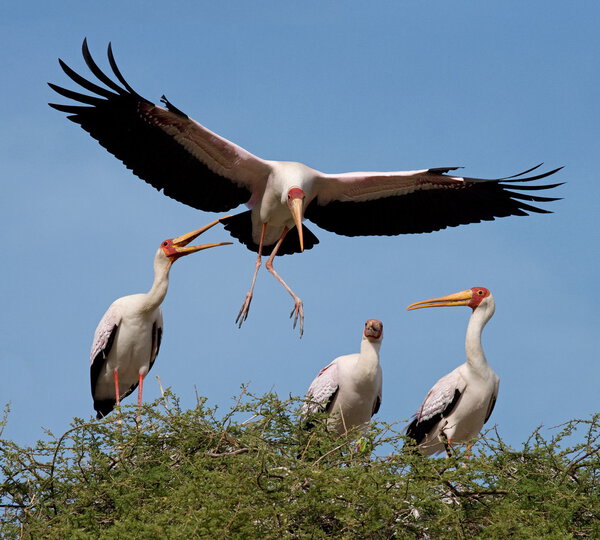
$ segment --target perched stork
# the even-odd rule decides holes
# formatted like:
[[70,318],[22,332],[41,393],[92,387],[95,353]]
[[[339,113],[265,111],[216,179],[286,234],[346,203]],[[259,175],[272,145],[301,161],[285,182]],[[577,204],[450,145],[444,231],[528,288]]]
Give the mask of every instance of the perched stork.
[[[251,285],[236,319],[240,327],[248,315],[256,278],[263,255],[270,255],[265,266],[293,298],[294,328],[298,321],[302,335],[304,314],[302,301],[274,270],[273,263],[275,256],[296,253],[313,247],[319,239],[302,224],[303,217],[329,231],[345,236],[388,235],[430,232],[450,227],[508,216],[550,212],[530,204],[557,200],[532,193],[553,188],[561,184],[533,185],[524,184],[553,175],[558,169],[531,176],[525,176],[539,166],[509,177],[486,180],[446,174],[458,167],[444,167],[410,171],[327,174],[297,162],[265,160],[228,141],[191,119],[163,96],[164,109],[139,95],[126,81],[116,64],[110,44],[108,48],[108,60],[117,83],[102,71],[92,58],[85,40],[82,47],[84,59],[90,71],[105,87],[84,78],[59,59],[60,66],[72,80],[93,95],[79,93],[50,83],[50,87],[62,96],[74,100],[76,104],[49,104],[54,108],[68,114],[69,119],[78,124],[136,175],[167,195],[183,203],[204,211],[227,211],[245,202],[250,209],[224,221],[225,228],[249,249],[258,253]],[[296,226],[298,235],[286,234]]]
[[339,357],[321,370],[308,389],[306,402],[303,408],[302,418],[313,412],[324,411],[329,413],[328,428],[339,434],[343,434],[355,427],[365,427],[373,415],[378,412],[382,398],[382,371],[379,360],[379,352],[383,336],[383,325],[379,320],[369,319],[365,324],[359,353],[352,354]]
[[497,398],[499,386],[499,378],[487,362],[481,343],[481,335],[484,327],[494,314],[495,304],[491,292],[483,287],[474,287],[468,290],[442,297],[413,303],[406,309],[411,310],[429,307],[450,306],[469,306],[473,310],[467,327],[466,338],[466,351],[467,361],[442,378],[431,388],[419,410],[407,429],[407,435],[413,438],[424,455],[430,455],[446,451],[449,456],[452,443],[468,442],[476,437],[492,413]]
[[216,243],[192,246],[187,246],[190,242],[220,221],[216,220],[208,225],[184,235],[163,241],[157,251],[154,260],[154,282],[149,292],[122,297],[114,301],[102,318],[95,332],[91,353],[91,390],[97,417],[102,418],[120,404],[120,400],[129,395],[138,387],[138,407],[141,407],[143,383],[144,378],[153,365],[158,354],[162,335],[163,323],[161,305],[167,293],[170,268],[174,261],[181,257],[206,249],[231,243]]

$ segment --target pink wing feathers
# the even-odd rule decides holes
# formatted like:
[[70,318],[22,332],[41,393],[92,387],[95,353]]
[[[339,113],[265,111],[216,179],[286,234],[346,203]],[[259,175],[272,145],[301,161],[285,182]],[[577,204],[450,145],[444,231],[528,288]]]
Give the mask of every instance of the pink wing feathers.
[[455,370],[441,378],[429,391],[419,410],[414,416],[414,418],[407,428],[407,435],[415,439],[417,445],[424,440],[427,434],[440,420],[451,413],[460,398],[466,387],[466,382],[460,374],[457,368]]
[[312,382],[307,392],[307,402],[303,405],[302,412],[303,421],[308,414],[320,411],[327,411],[337,392],[339,387],[337,361],[335,360],[323,368]]

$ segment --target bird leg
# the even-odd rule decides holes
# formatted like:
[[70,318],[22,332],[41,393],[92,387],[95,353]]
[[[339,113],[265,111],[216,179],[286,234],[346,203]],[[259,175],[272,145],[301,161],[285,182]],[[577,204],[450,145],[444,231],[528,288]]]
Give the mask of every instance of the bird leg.
[[113,373],[114,377],[115,395],[115,402],[117,407],[120,407],[120,394],[119,389],[118,374],[118,370],[114,368]]
[[278,274],[273,267],[273,261],[290,228],[285,227],[281,236],[274,248],[269,258],[266,263],[266,268],[281,284],[292,297],[294,300],[294,307],[290,314],[290,318],[294,317],[293,328],[295,328],[299,319],[300,322],[300,338],[303,334],[304,320],[303,302],[291,289]]
[[258,271],[262,263],[262,251],[264,238],[267,226],[267,224],[263,222],[261,233],[257,258],[251,286],[249,290],[246,294],[246,296],[242,306],[236,318],[235,323],[238,324],[238,328],[241,328],[242,324],[247,318],[252,298]]
[[120,406],[120,395],[118,377],[118,370],[114,368],[113,373],[114,377],[115,393],[115,406],[117,407],[119,414],[119,419],[117,420],[119,432],[121,432],[122,426],[122,422]]
[[139,376],[138,389],[138,410],[136,418],[136,422],[140,422],[141,418],[141,412],[142,398],[143,386],[144,376],[140,372]]
[[467,445],[465,454],[467,459],[471,459],[470,458],[472,454],[471,448],[472,450],[473,443],[468,443]]

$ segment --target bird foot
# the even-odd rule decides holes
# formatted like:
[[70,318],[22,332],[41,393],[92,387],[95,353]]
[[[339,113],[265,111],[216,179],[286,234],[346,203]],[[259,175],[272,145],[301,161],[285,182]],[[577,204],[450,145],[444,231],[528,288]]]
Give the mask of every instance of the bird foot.
[[247,318],[251,302],[253,296],[251,292],[248,292],[243,303],[241,308],[236,318],[235,322],[238,326],[240,329],[242,325]]
[[304,320],[303,301],[296,297],[294,307],[290,314],[290,318],[294,317],[293,318],[293,328],[295,329],[299,320],[299,325],[300,337],[302,337],[304,328]]

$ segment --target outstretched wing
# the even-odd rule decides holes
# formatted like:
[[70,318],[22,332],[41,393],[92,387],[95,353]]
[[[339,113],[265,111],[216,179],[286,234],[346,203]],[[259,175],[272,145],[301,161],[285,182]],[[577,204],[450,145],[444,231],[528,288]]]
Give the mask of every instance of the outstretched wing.
[[302,421],[304,421],[309,414],[321,411],[328,412],[338,391],[339,386],[337,360],[335,360],[323,368],[312,382],[307,392],[307,400],[304,404],[302,410]]
[[271,169],[267,162],[200,125],[174,106],[163,96],[164,108],[155,105],[135,92],[122,76],[115,62],[110,44],[108,48],[108,60],[113,73],[121,86],[102,71],[91,56],[85,39],[82,48],[84,59],[91,72],[106,88],[84,78],[59,59],[60,66],[73,81],[93,95],[83,94],[49,83],[50,87],[62,96],[74,100],[76,104],[49,104],[53,108],[69,114],[68,118],[79,125],[138,176],[168,196],[195,208],[207,211],[226,211],[248,201],[252,193],[262,193]]
[[560,168],[529,177],[524,176],[538,168],[541,164],[514,176],[498,179],[485,179],[454,176],[446,174],[458,168],[453,167],[401,172],[378,173],[374,172],[360,172],[335,175],[322,175],[318,180],[317,196],[306,209],[304,216],[324,229],[347,236],[378,235],[394,235],[410,233],[425,233],[459,225],[491,220],[512,215],[528,215],[528,212],[546,213],[550,211],[528,204],[554,201],[559,199],[535,195],[530,192],[555,188],[562,184],[528,185],[524,183],[544,178],[556,173]]
[[458,371],[459,370],[455,370],[440,379],[431,389],[428,393],[419,410],[414,416],[413,420],[408,426],[406,431],[407,435],[415,440],[417,444],[421,443],[429,432],[435,427],[440,420],[450,414],[458,402],[466,387],[466,383]]

